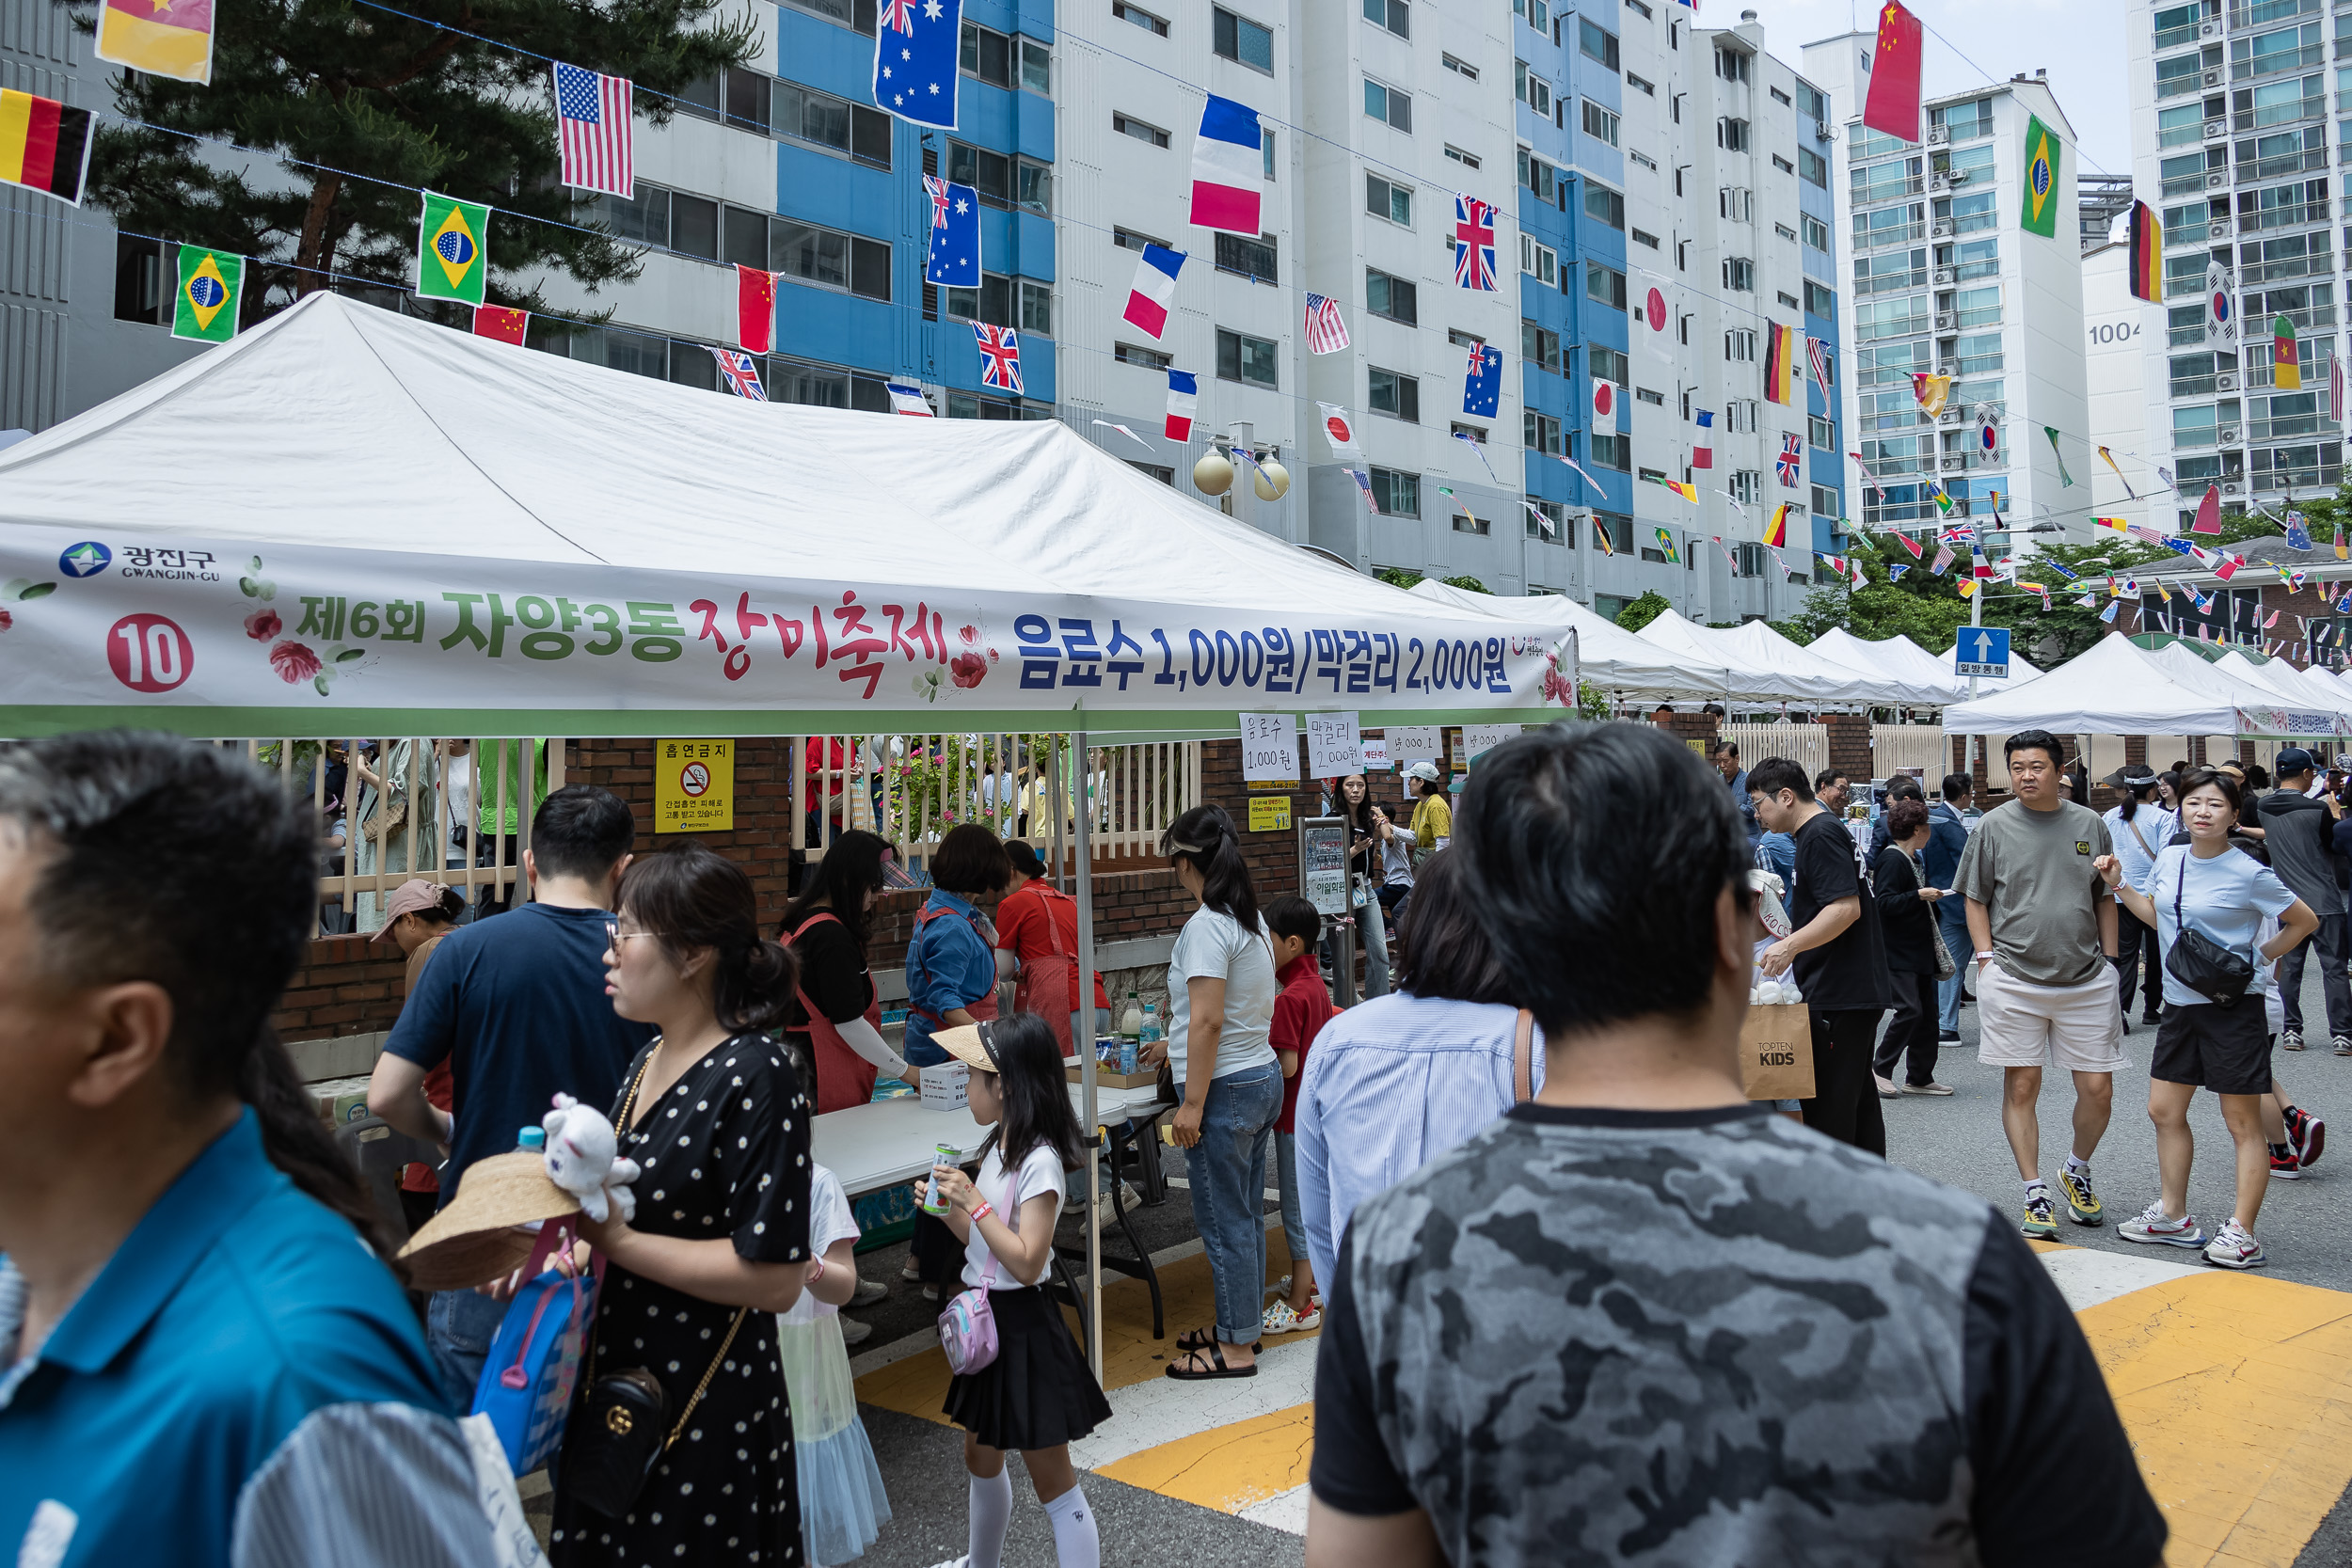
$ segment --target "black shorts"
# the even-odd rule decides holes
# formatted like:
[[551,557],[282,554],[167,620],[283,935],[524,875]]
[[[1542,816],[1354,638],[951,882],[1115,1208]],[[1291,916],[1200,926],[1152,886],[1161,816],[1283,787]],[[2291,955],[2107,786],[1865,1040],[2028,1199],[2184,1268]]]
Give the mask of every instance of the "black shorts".
[[2218,1094],[2263,1095],[2271,1089],[2270,1047],[2266,1011],[2260,994],[2249,993],[2230,1008],[2209,1004],[2165,1006],[2150,1069],[2152,1080],[2203,1086]]

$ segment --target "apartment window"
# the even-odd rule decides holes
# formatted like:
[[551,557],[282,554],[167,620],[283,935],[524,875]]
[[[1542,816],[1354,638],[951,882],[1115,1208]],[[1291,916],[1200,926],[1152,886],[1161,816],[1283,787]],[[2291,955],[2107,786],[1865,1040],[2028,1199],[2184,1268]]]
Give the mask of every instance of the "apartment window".
[[1220,379],[1254,384],[1271,388],[1278,386],[1278,345],[1273,341],[1220,328],[1216,335],[1217,374]]
[[719,257],[719,204],[711,200],[680,193],[671,193],[671,247],[679,253],[715,261]]
[[1719,148],[1733,151],[1746,151],[1751,147],[1751,128],[1749,122],[1740,119],[1726,117],[1718,120],[1717,141]]
[[1051,97],[1051,51],[1047,45],[1033,40],[1024,40],[1020,42],[1021,57],[1021,86],[1024,89]]
[[1594,183],[1588,180],[1584,186],[1583,208],[1586,215],[1609,228],[1622,231],[1625,227],[1625,200],[1621,194]]
[[1115,19],[1129,23],[1159,37],[1168,37],[1170,24],[1163,18],[1120,0],[1113,0],[1112,12]]
[[1643,0],[1626,0],[1626,8],[1634,11],[1645,19],[1651,19],[1654,15],[1651,7]]
[[1629,71],[1625,73],[1625,80],[1628,86],[1649,96],[1655,96],[1655,86],[1645,79]]
[[1483,336],[1470,333],[1457,328],[1448,328],[1447,341],[1451,346],[1467,349],[1483,347],[1486,341]]
[[1488,434],[1486,428],[1456,421],[1450,426],[1450,436],[1468,438],[1474,444],[1483,445],[1486,443]]
[[1725,288],[1737,292],[1753,292],[1755,285],[1754,261],[1748,259],[1731,258],[1724,261],[1722,267],[1723,283]]
[[1629,231],[1632,241],[1654,250],[1660,249],[1661,244],[1660,238],[1635,227]]
[[1776,169],[1784,173],[1794,173],[1794,165],[1777,153],[1773,153],[1771,158]]
[[1174,473],[1172,467],[1131,459],[1126,459],[1127,466],[1166,485],[1174,486]]
[[1466,80],[1476,81],[1479,77],[1478,68],[1450,54],[1445,54],[1440,56],[1444,68],[1463,76]]
[[1366,176],[1366,212],[1409,229],[1412,221],[1412,191],[1407,187],[1396,184],[1378,175],[1368,172]]
[[1594,463],[1623,472],[1630,471],[1630,435],[1607,436],[1602,435],[1588,436],[1589,455]]
[[723,263],[760,270],[767,269],[770,245],[768,214],[742,208],[725,205],[723,209],[720,259]]
[[1580,16],[1578,21],[1580,52],[1613,72],[1619,69],[1619,46],[1617,38],[1587,18]]
[[1482,166],[1482,160],[1476,155],[1460,149],[1451,144],[1446,144],[1443,149],[1445,156],[1468,168],[1475,170]]
[[1041,216],[1052,216],[1052,173],[1051,166],[1025,158],[1016,160],[1016,190],[1015,204],[1021,209]]
[[1519,237],[1521,272],[1547,285],[1556,284],[1558,279],[1556,252],[1550,247],[1538,243],[1523,233]]
[[1119,362],[1156,371],[1167,369],[1173,361],[1170,354],[1120,341],[1115,346],[1115,359]]
[[173,309],[171,294],[162,282],[166,249],[161,242],[138,239],[118,233],[116,280],[113,318],[117,320],[151,325],[166,325]]
[[1050,285],[1024,279],[1020,281],[1021,330],[1035,333],[1041,338],[1052,338],[1053,295]]
[[579,210],[584,220],[603,222],[619,240],[667,249],[671,245],[670,192],[641,180],[635,182],[635,198],[630,200],[606,194],[580,203]]
[[1260,282],[1274,284],[1279,282],[1277,243],[1273,235],[1265,234],[1253,241],[1245,236],[1223,232],[1216,234],[1215,265],[1218,270],[1236,274]]
[[1843,516],[1843,508],[1838,491],[1831,487],[1816,485],[1812,487],[1812,511],[1819,515],[1830,518],[1838,518]]
[[1277,133],[1270,129],[1261,129],[1263,177],[1268,183],[1275,182],[1277,176]]
[[1756,333],[1754,329],[1737,328],[1728,330],[1724,333],[1724,353],[1727,362],[1754,362],[1756,356]]
[[1005,154],[950,140],[947,150],[947,178],[952,182],[968,184],[975,188],[984,204],[1001,208],[1010,206],[1013,193],[1012,175],[1014,161]]
[[1792,310],[1799,309],[1799,302],[1796,296],[1785,291],[1777,291],[1776,299],[1781,306]]
[[1630,380],[1629,363],[1626,355],[1618,351],[1597,345],[1590,345],[1587,349],[1588,370],[1592,377],[1622,386]]
[[1826,222],[1806,214],[1800,218],[1803,244],[1827,253],[1830,249],[1830,233]]
[[1834,320],[1836,316],[1836,295],[1832,290],[1822,285],[1808,280],[1804,285],[1804,310],[1826,320]]
[[875,0],[787,0],[796,8],[847,26],[869,39],[877,33],[877,8]]
[[1736,399],[1727,401],[1725,420],[1726,428],[1733,433],[1753,434],[1757,430],[1760,406],[1756,399]]
[[1147,245],[1155,245],[1165,248],[1172,248],[1167,240],[1147,235],[1122,228],[1114,228],[1114,243],[1116,246],[1140,253]]
[[[1561,502],[1534,499],[1531,503],[1534,515],[1523,516],[1525,537],[1563,544],[1573,549],[1575,544]],[[1527,591],[1531,596],[1551,591],[1531,583]]]
[[[799,281],[825,288],[842,290],[863,297],[887,301],[891,296],[890,245],[886,242],[848,235],[777,217],[765,222],[767,247],[762,260],[747,263],[783,272]],[[741,209],[728,209],[729,227],[754,216]]]
[[1116,111],[1113,117],[1113,127],[1115,134],[1130,136],[1158,148],[1167,149],[1170,144],[1169,134],[1166,131]]
[[771,126],[777,135],[827,147],[885,169],[892,166],[891,117],[874,109],[783,81],[771,81],[770,107]]
[[1528,104],[1535,115],[1546,117],[1551,115],[1552,94],[1549,83],[1530,69],[1524,60],[1515,60],[1514,90],[1517,100]]
[[1638,402],[1643,402],[1662,408],[1665,401],[1664,394],[1661,391],[1645,388],[1637,388],[1635,394]]
[[1420,517],[1420,480],[1418,475],[1375,467],[1370,469],[1370,482],[1375,500],[1380,512],[1390,516]]
[[1375,412],[1386,414],[1409,422],[1419,422],[1418,377],[1375,367],[1369,370],[1369,406]]
[[1792,101],[1789,95],[1777,87],[1772,87],[1770,90],[1770,94],[1773,101],[1785,105],[1792,104]]
[[723,72],[725,116],[728,122],[739,128],[765,134],[770,130],[769,99],[772,79],[755,71],[730,68]]
[[1518,183],[1546,204],[1553,203],[1558,198],[1558,172],[1555,167],[1522,147],[1517,150]]
[[1542,414],[1533,410],[1523,410],[1522,443],[1528,451],[1551,455],[1562,455],[1565,451],[1562,442],[1562,424],[1557,417]]
[[1484,536],[1490,533],[1491,519],[1482,519],[1465,513],[1456,513],[1452,516],[1451,525],[1454,531]]
[[1417,325],[1417,285],[1376,269],[1366,268],[1366,308],[1369,312],[1409,325]]
[[1800,116],[1820,121],[1828,120],[1828,99],[1821,91],[1800,80],[1795,85],[1797,106]]
[[1779,237],[1789,242],[1795,242],[1797,238],[1797,232],[1784,223],[1774,222],[1774,231]]
[[1273,69],[1272,32],[1266,27],[1222,8],[1213,8],[1213,51],[1218,55],[1269,73]]
[[1715,51],[1714,73],[1720,80],[1746,83],[1752,81],[1752,64],[1750,56],[1742,51],[1720,48]]
[[1724,187],[1719,190],[1719,214],[1728,220],[1744,223],[1753,221],[1753,192],[1743,187]]
[[943,290],[946,314],[952,319],[977,322],[1013,328],[1020,324],[1014,319],[1015,300],[1014,279],[1001,275],[984,274],[979,288],[949,288]]
[[1409,7],[1406,0],[1362,0],[1362,8],[1365,18],[1402,38],[1409,38]]
[[1588,99],[1581,101],[1581,125],[1584,133],[1613,147],[1619,146],[1619,115]]
[[1406,132],[1411,131],[1411,99],[1409,94],[1367,77],[1363,82],[1364,112],[1367,117],[1384,121],[1395,129]]
[[722,105],[724,100],[723,71],[717,71],[688,84],[680,88],[675,101],[677,108],[694,118],[716,121],[722,119]]
[[1596,261],[1588,260],[1585,265],[1587,299],[1622,310],[1627,308],[1627,288],[1625,274]]
[[1798,151],[1798,168],[1801,178],[1825,189],[1828,182],[1828,161],[1820,153],[1801,147]]
[[1549,33],[1550,24],[1548,0],[1513,0],[1513,10],[1515,15],[1523,18],[1537,33]]
[[1740,469],[1729,475],[1729,492],[1734,499],[1745,504],[1755,504],[1760,489],[1761,471],[1754,469]]
[[996,86],[1011,87],[1016,51],[1009,36],[967,21],[961,24],[960,65],[963,71]]
[[1540,327],[1535,322],[1523,320],[1521,325],[1521,353],[1524,363],[1543,370],[1558,372],[1562,368],[1560,338],[1558,332]]
[[1832,422],[1825,418],[1808,416],[1808,444],[1814,448],[1824,451],[1836,451],[1836,442]]

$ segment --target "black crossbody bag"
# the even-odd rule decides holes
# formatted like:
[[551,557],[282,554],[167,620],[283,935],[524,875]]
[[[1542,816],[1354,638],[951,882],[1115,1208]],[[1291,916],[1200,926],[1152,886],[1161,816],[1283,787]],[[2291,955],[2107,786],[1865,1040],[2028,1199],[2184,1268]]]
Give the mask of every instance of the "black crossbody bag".
[[2181,911],[2190,852],[2185,848],[2175,889],[2176,938],[2166,957],[2165,969],[2168,974],[2217,1006],[2233,1006],[2244,995],[2256,977],[2253,961],[2186,926]]

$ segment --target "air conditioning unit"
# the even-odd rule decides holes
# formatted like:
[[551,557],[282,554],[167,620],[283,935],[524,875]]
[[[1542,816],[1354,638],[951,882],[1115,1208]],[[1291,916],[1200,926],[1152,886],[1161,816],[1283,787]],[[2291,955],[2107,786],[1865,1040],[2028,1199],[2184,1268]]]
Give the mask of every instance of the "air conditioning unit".
[[1956,312],[1937,312],[1934,317],[1935,329],[1939,331],[1956,330]]
[[2229,497],[2234,497],[2242,495],[2244,487],[2239,482],[2228,481],[2221,485],[2222,495]]
[[1933,269],[1933,283],[1939,287],[1949,286],[1955,282],[1955,269],[1947,267]]
[[1941,460],[1942,470],[1947,472],[1964,471],[1966,460],[1964,454],[1945,455]]
[[1949,220],[1935,220],[1931,225],[1931,236],[1934,238],[1948,238],[1952,236],[1953,227]]
[[1966,169],[1949,170],[1947,177],[1950,183],[1955,186],[1967,183],[1972,176],[1971,171]]
[[1834,133],[1833,128],[1827,120],[1817,120],[1814,132],[1816,138],[1824,141],[1834,139]]
[[1945,425],[1957,426],[1963,422],[1964,417],[1962,411],[1955,409],[1946,409],[1939,417],[1938,423]]
[[2238,389],[2238,377],[2233,373],[2226,373],[2216,376],[2217,391],[2234,391]]
[[2215,40],[2223,37],[2223,25],[2218,20],[2202,22],[2200,26],[2199,35],[2201,40]]
[[2230,237],[2231,226],[2227,220],[2217,220],[2209,223],[2209,238],[2213,240],[2224,240]]
[[2203,139],[2207,141],[2217,141],[2224,139],[2227,134],[2227,122],[2222,120],[2207,121],[2203,128]]
[[2218,440],[2225,445],[2236,445],[2240,439],[2240,432],[2238,427],[2221,427],[2218,432]]
[[2227,171],[2214,170],[2208,172],[2206,182],[2207,189],[2218,189],[2224,187],[2227,182]]
[[2202,86],[2208,88],[2217,87],[2222,85],[2222,72],[2218,70],[2211,70],[2202,72]]
[[1927,189],[1929,194],[1935,195],[1948,194],[1952,183],[1950,176],[1939,172],[1929,179]]
[[1927,140],[1929,145],[1944,145],[1949,142],[1948,127],[1937,125],[1929,127]]

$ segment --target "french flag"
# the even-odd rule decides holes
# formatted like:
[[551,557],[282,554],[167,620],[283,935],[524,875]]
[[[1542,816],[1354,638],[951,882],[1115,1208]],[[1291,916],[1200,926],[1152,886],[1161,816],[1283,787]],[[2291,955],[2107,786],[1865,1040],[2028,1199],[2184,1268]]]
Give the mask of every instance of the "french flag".
[[1256,237],[1262,232],[1260,213],[1263,166],[1260,124],[1255,111],[1235,101],[1209,95],[1193,150],[1191,221],[1192,225]]
[[1164,333],[1179,271],[1186,259],[1186,255],[1148,243],[1137,263],[1123,318],[1157,341]]
[[932,411],[919,387],[895,382],[885,383],[886,392],[896,414],[917,417],[933,417]]
[[1198,404],[1196,374],[1171,369],[1168,372],[1168,388],[1165,434],[1168,440],[1188,441]]

